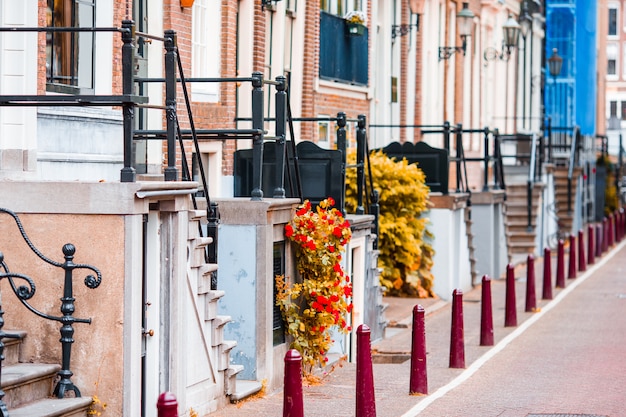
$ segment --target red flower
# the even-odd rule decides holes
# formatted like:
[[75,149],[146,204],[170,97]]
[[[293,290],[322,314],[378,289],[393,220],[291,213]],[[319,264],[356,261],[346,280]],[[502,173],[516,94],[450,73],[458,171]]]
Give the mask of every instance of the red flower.
[[341,265],[338,263],[336,263],[333,267],[334,272],[341,272],[342,268],[341,270]]
[[351,296],[352,294],[352,290],[351,286],[347,285],[344,288],[344,295],[347,296]]
[[334,253],[335,251],[335,247],[333,245],[329,245],[328,248],[329,252]]
[[320,296],[317,297],[317,302],[324,305],[329,304],[329,300],[325,297],[320,295]]
[[285,227],[285,235],[287,238],[291,238],[293,236],[294,232],[294,230],[291,224],[287,224]]
[[332,197],[328,197],[328,203],[330,206],[334,206],[335,205],[335,201]]
[[339,227],[335,227],[333,230],[332,234],[337,237],[339,238],[342,237],[342,229]]

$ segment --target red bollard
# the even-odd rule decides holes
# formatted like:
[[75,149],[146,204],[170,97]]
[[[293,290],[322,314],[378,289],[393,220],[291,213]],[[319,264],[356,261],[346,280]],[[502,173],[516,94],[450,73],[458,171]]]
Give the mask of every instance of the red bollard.
[[515,280],[514,271],[514,267],[511,263],[507,265],[506,282],[505,314],[505,327],[512,327],[517,326],[516,301]]
[[553,298],[552,289],[552,279],[551,256],[551,251],[547,246],[544,250],[543,278],[543,285],[542,298],[545,299],[550,300]]
[[595,263],[595,255],[594,234],[594,226],[590,224],[589,226],[588,224],[588,264],[591,265]]
[[463,294],[460,289],[453,290],[452,311],[451,337],[450,346],[449,368],[465,368],[464,339],[463,307],[462,300]]
[[576,241],[575,237],[572,233],[569,238],[569,258],[568,279],[572,279],[576,278],[577,269],[576,260]]
[[597,224],[596,227],[596,257],[598,257],[599,258],[602,254],[602,246],[603,235],[602,224]]
[[357,328],[357,353],[356,376],[356,415],[364,417],[376,417],[375,395],[372,363],[371,350],[370,329],[367,325],[363,324]]
[[295,349],[291,349],[285,354],[284,361],[284,384],[283,407],[283,417],[304,417],[303,404],[302,371],[302,358],[299,352]]
[[481,327],[480,346],[493,346],[494,344],[493,315],[491,291],[491,280],[486,274],[482,279],[481,315]]
[[527,276],[526,293],[526,297],[525,312],[532,312],[536,310],[536,302],[535,279],[535,269],[534,258],[532,254],[529,254],[527,260]]
[[170,392],[164,392],[159,395],[157,402],[158,417],[178,417],[178,410],[177,412],[178,405],[176,397]]
[[419,394],[428,394],[427,368],[426,357],[425,314],[424,308],[420,305],[416,305],[413,310],[413,320],[412,339],[411,356],[410,395]]
[[602,221],[602,253],[606,252],[609,248],[609,222],[607,218],[605,217]]
[[578,254],[579,258],[578,271],[582,272],[586,271],[586,261],[584,245],[584,234],[583,230],[579,230],[578,235]]
[[557,257],[556,288],[565,288],[564,253],[564,244],[563,240],[559,240],[558,245],[557,253]]
[[611,214],[608,219],[608,230],[609,228],[608,235],[608,241],[607,243],[608,247],[612,247],[614,244],[614,219],[612,214]]

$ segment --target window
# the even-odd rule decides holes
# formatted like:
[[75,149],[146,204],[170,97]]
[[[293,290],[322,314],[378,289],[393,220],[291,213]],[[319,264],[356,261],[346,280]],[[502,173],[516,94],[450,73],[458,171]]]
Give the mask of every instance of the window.
[[608,35],[611,36],[617,36],[617,9],[615,8],[609,8],[608,13],[609,11],[608,24]]
[[354,10],[358,10],[365,11],[363,8],[362,0],[321,0],[320,5],[320,9],[326,12],[339,16],[343,17],[349,12]]
[[[93,32],[87,32],[67,33],[58,32],[46,34],[46,72],[47,90],[63,92],[78,92],[75,90],[94,90],[94,49],[95,36]],[[95,0],[48,0],[47,14],[47,26],[52,27],[74,27],[86,28],[95,27]]]
[[618,48],[616,44],[608,44],[606,49],[607,53],[607,75],[617,75],[617,64]]
[[[220,13],[220,2],[209,0],[195,0],[192,11],[192,77],[197,78],[218,78],[220,75],[220,48],[221,44],[220,35],[221,22]],[[192,101],[203,102],[217,102],[219,97],[219,83],[197,82],[191,83],[192,97]]]
[[[330,139],[330,125],[328,121],[319,121],[318,124],[318,142],[317,144],[321,147],[328,148]],[[318,117],[323,118],[328,116],[321,115]]]
[[610,104],[610,117],[617,117],[617,101],[611,101]]
[[621,101],[621,118],[622,120],[626,120],[626,101]]
[[616,61],[613,57],[613,59],[608,59],[607,72],[608,75],[616,75]]

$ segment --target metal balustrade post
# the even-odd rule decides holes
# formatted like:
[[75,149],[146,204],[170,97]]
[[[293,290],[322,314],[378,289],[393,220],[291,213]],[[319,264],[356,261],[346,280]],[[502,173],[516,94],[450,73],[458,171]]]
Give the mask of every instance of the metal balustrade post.
[[[133,67],[134,55],[134,42],[135,28],[133,20],[124,20],[122,23],[122,40],[123,44],[122,49],[122,85],[123,95],[128,96],[133,93],[134,75]],[[122,105],[123,119],[123,131],[124,143],[123,147],[124,153],[124,166],[121,171],[120,176],[120,182],[136,182],[136,174],[135,170],[132,166],[132,157],[134,126],[134,103],[126,102]]]
[[177,86],[176,73],[177,50],[176,41],[176,32],[172,30],[167,30],[164,32],[165,60],[165,80],[166,99],[165,103],[166,107],[167,163],[164,174],[165,181],[177,181],[176,155],[176,127],[177,113],[176,90]]
[[276,107],[275,130],[275,135],[277,136],[276,157],[276,187],[273,193],[273,198],[285,198],[284,178],[285,172],[286,149],[285,145],[286,141],[286,90],[287,88],[286,77],[281,75],[276,77],[277,84],[275,98]]
[[450,123],[447,121],[445,121],[443,127],[443,132],[444,148],[447,152],[449,156],[450,154]]
[[494,162],[494,189],[498,190],[503,188],[500,185],[500,178],[502,174],[500,170],[500,165],[501,167],[500,161],[501,159],[499,141],[499,132],[497,128],[494,132],[493,146]]
[[461,182],[462,184],[461,168],[462,160],[461,162],[462,152],[462,124],[457,124],[456,129],[455,141],[456,151],[456,159],[455,163],[456,167],[456,192],[459,193],[461,192]]
[[338,150],[342,151],[342,161],[344,165],[343,169],[343,173],[345,174],[346,154],[347,147],[346,136],[346,124],[347,126],[346,113],[344,112],[337,112],[337,133],[336,131],[337,148]]
[[79,319],[72,317],[75,310],[73,291],[73,279],[72,281],[73,270],[79,266],[73,263],[75,249],[74,245],[68,243],[64,245],[62,250],[66,261],[61,266],[65,272],[64,281],[64,288],[61,309],[63,316],[61,320],[62,326],[60,330],[62,347],[62,369],[58,372],[59,380],[52,394],[59,398],[64,398],[65,394],[70,391],[74,391],[76,398],[82,395],[79,390],[70,379],[73,374],[70,369],[71,349],[74,342],[73,335],[74,334],[73,323],[78,322],[87,323],[91,323],[91,319]]
[[484,162],[483,160],[484,167],[484,176],[483,187],[482,191],[486,193],[489,189],[488,184],[489,158],[489,131],[488,127],[484,127]]
[[365,213],[363,202],[365,176],[364,174],[365,147],[365,131],[366,115],[358,115],[357,136],[357,201],[356,214],[360,215]]
[[262,73],[255,71],[252,75],[252,128],[262,133],[254,133],[253,138],[253,148],[252,175],[253,189],[251,193],[251,200],[255,201],[259,201],[263,199],[262,182],[263,148],[264,134],[263,136],[264,121],[263,84]]
[[[345,112],[337,112],[337,122],[336,141],[337,149],[341,151],[341,156],[342,160],[341,165],[341,176],[345,179],[346,175],[347,157],[347,144],[346,133],[347,117]],[[346,215],[345,208],[345,201],[344,206],[338,208],[344,216]],[[345,181],[343,183],[342,195],[346,196],[345,195],[346,186]]]
[[[218,203],[211,201],[210,208],[208,211],[207,222],[207,236],[212,239],[212,243],[207,248],[208,263],[214,264],[218,264],[218,235],[220,219],[220,215]],[[211,277],[211,290],[218,290],[218,271],[213,271]]]

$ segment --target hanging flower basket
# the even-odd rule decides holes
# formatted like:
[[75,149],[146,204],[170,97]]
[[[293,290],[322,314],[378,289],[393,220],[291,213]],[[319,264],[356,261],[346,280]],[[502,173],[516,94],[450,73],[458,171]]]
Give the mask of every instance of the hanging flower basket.
[[362,36],[365,32],[365,28],[366,18],[364,13],[360,10],[356,10],[348,13],[344,18],[346,22],[346,28],[348,36]]
[[350,36],[363,36],[365,32],[365,26],[361,24],[357,23],[349,23],[349,21],[346,25],[347,30],[347,34]]

